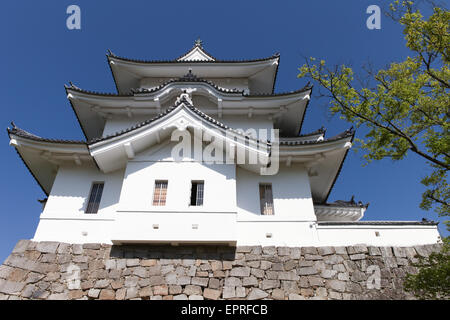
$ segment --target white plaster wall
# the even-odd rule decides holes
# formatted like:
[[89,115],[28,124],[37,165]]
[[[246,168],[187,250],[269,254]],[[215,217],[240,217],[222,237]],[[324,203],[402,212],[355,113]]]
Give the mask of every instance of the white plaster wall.
[[[136,157],[134,161],[129,161],[126,169],[120,201],[119,211],[188,211],[211,212],[236,212],[236,170],[234,164],[210,164],[195,162],[188,157],[181,162],[174,162],[171,156],[171,151],[175,143],[171,142],[160,149],[153,149]],[[155,180],[168,180],[167,200],[165,206],[152,206],[152,200]],[[189,203],[190,199],[191,181],[204,180],[204,205],[191,207]]]
[[41,216],[33,241],[56,241],[68,243],[102,243],[111,244],[111,235],[113,228],[114,219],[100,219],[93,217],[80,218],[74,219],[66,218],[62,219],[52,218],[42,218]]
[[104,188],[97,216],[108,217],[115,212],[118,203],[123,181],[124,170],[119,170],[109,174],[104,174],[93,166],[79,166],[69,167],[65,166],[59,168],[56,178],[44,209],[41,218],[48,218],[52,217],[61,218],[83,218],[86,216],[84,212],[86,208],[91,188],[93,182],[104,182]]
[[237,246],[251,245],[272,246],[292,246],[296,247],[301,246],[312,246],[317,245],[315,230],[311,225],[311,222],[288,221],[239,221],[237,224]]
[[[236,181],[238,221],[316,221],[310,190],[308,175],[305,169],[299,165],[292,165],[291,167],[281,166],[277,175],[261,175],[246,170],[239,167],[237,168]],[[259,183],[271,183],[274,203],[274,216],[260,216]]]
[[201,212],[185,211],[181,212],[153,211],[151,212],[122,212],[118,213],[112,232],[112,241],[116,243],[139,242],[147,243],[156,242],[166,242],[174,244],[183,243],[221,243],[236,244],[237,235],[236,232],[236,212]]
[[[440,239],[439,231],[436,226],[362,226],[317,226],[317,239],[319,244],[325,246],[331,246],[362,244],[377,246],[405,246],[437,243]],[[377,230],[381,236],[377,237],[375,234]]]
[[[58,171],[50,194],[40,219],[34,238],[37,241],[55,241],[78,242],[88,242],[93,241],[108,242],[110,238],[111,228],[108,224],[113,221],[120,194],[123,178],[124,170],[117,171],[106,175],[102,173],[93,166],[76,166],[72,167],[62,166]],[[102,181],[105,183],[99,210],[97,214],[84,214],[92,184],[94,181]]]
[[[436,243],[440,239],[437,226],[317,226],[314,214],[307,173],[301,166],[281,167],[277,176],[261,176],[233,165],[201,164],[187,158],[181,163],[173,162],[170,156],[171,145],[167,143],[138,155],[134,161],[130,161],[126,169],[105,175],[92,166],[60,167],[33,240],[38,241],[58,241],[72,243],[87,243],[92,242],[109,243],[113,240],[139,242],[204,242],[208,243],[221,242],[233,243],[233,239],[237,241],[237,245],[314,246],[335,246],[361,244],[380,246],[404,246]],[[272,182],[275,216],[264,216],[259,215],[259,182]],[[105,186],[98,214],[83,214],[93,181],[105,181]],[[155,179],[169,180],[167,206],[151,206]],[[191,180],[205,180],[204,206],[189,207]],[[375,237],[375,231],[380,233],[380,237]],[[153,229],[154,224],[158,224],[158,229]]]

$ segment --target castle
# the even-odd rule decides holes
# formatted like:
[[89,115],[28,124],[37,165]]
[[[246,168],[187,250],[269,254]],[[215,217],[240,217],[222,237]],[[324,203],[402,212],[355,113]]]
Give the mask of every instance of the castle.
[[311,133],[300,132],[313,87],[308,85],[293,92],[275,93],[274,89],[280,58],[278,54],[262,59],[229,61],[217,59],[206,51],[199,39],[188,52],[173,60],[142,61],[121,57],[109,52],[107,58],[117,89],[117,93],[101,93],[84,90],[72,84],[66,87],[67,96],[85,137],[84,142],[43,138],[16,127],[8,128],[10,143],[47,196],[33,240],[72,243],[136,244],[141,243],[180,245],[198,244],[284,246],[345,246],[357,244],[380,246],[411,246],[437,243],[440,238],[436,223],[424,221],[360,221],[368,206],[353,200],[328,202],[328,198],[351,146],[355,132],[351,129],[332,137],[326,137],[324,128]]

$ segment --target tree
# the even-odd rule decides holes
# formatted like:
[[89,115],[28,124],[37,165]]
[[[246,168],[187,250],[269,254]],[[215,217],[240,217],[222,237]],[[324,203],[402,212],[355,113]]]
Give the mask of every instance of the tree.
[[364,138],[355,140],[360,144],[357,148],[365,151],[364,157],[367,162],[389,158],[396,160],[404,159],[409,151],[419,155],[431,169],[431,173],[424,177],[421,182],[427,188],[423,195],[420,207],[427,210],[434,208],[440,216],[449,216],[450,191],[448,182],[448,173],[450,166],[450,136],[449,132],[450,100],[450,33],[450,12],[445,9],[435,6],[431,15],[426,19],[411,1],[405,2],[394,1],[390,6],[389,15],[403,26],[403,32],[407,47],[412,54],[403,61],[391,63],[387,68],[376,71],[371,68],[363,68],[365,77],[358,77],[350,66],[342,65],[329,69],[323,60],[305,59],[305,63],[299,70],[298,78],[307,77],[319,83],[322,90],[321,95],[330,98],[331,112],[358,126],[365,126],[368,130]]
[[408,291],[412,292],[415,296],[421,299],[450,299],[450,243],[448,237],[444,242],[443,249],[439,252],[432,252],[428,258],[420,257],[418,262],[412,265],[419,268],[419,272],[416,274],[408,274],[404,283],[404,288]]

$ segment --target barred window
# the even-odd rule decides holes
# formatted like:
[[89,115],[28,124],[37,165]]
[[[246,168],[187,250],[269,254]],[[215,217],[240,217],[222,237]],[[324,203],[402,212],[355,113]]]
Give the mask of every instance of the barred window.
[[263,183],[259,184],[260,201],[261,211],[261,215],[274,215],[273,197],[272,190],[272,185],[267,183]]
[[155,185],[153,199],[153,205],[156,206],[165,206],[166,202],[167,193],[168,181],[166,180],[157,180],[156,182],[155,180]]
[[98,212],[99,206],[101,199],[104,186],[104,182],[94,182],[92,185],[88,202],[85,212],[87,214],[95,214]]
[[204,193],[204,182],[202,181],[192,181],[191,190],[190,205],[193,206],[201,206],[203,205]]

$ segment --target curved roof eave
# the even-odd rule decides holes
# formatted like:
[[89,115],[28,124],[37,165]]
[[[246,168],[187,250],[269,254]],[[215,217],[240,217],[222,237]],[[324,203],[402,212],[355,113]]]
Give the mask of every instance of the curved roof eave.
[[[279,60],[281,54],[276,53],[271,56],[263,58],[254,59],[228,60],[223,60],[214,58],[214,60],[176,60],[180,58],[180,57],[174,60],[145,60],[128,58],[116,55],[109,51],[107,55],[109,62],[111,58],[112,59],[116,59],[121,61],[126,62],[137,64],[192,64],[190,63],[199,64],[204,63],[208,64],[233,63],[246,63],[263,62],[273,60]],[[191,49],[188,53],[192,50]]]
[[209,80],[198,78],[195,80],[183,80],[183,77],[178,79],[171,79],[156,87],[151,89],[136,89],[129,93],[110,93],[93,91],[80,88],[73,85],[69,86],[65,85],[66,91],[71,90],[69,91],[95,96],[117,98],[126,98],[144,95],[145,94],[153,94],[165,89],[172,84],[183,83],[189,84],[190,83],[199,83],[209,85],[213,89],[222,94],[243,96],[242,97],[250,99],[267,99],[294,96],[308,91],[312,92],[312,86],[307,85],[302,88],[293,91],[267,94],[247,94],[242,90],[228,89],[218,86]]
[[[338,170],[330,187],[325,198],[324,197],[323,203],[326,203],[333,188],[339,176],[346,158],[350,149],[345,150],[345,154],[342,160]],[[354,131],[353,127],[349,130],[353,131],[350,142],[353,143],[354,138],[355,134],[355,129]]]
[[[87,145],[84,141],[68,140],[50,139],[44,138],[37,136],[19,128],[14,125],[13,129],[7,128],[7,132],[10,140],[17,139],[24,141],[30,142],[33,147],[37,149],[47,150],[48,146],[52,145],[56,145],[60,148],[70,147],[74,147],[77,149],[81,148],[84,150],[70,150],[70,154],[73,154],[77,152],[85,156],[90,154]],[[21,144],[16,142],[13,146],[16,152],[30,173],[42,190],[46,196],[49,196],[51,188],[46,188],[41,182],[38,177],[38,174],[32,170],[32,166],[27,162],[22,154],[21,150]],[[95,159],[91,158],[94,160],[95,164]]]

